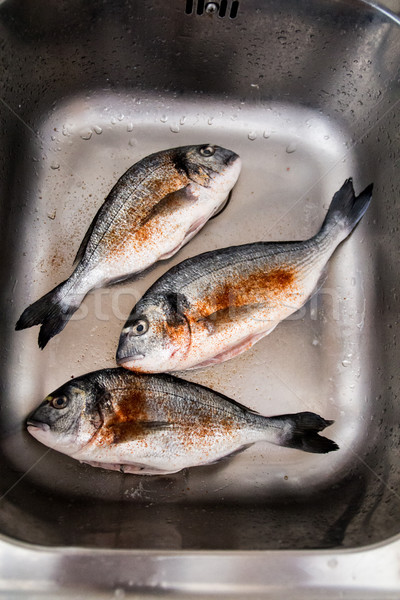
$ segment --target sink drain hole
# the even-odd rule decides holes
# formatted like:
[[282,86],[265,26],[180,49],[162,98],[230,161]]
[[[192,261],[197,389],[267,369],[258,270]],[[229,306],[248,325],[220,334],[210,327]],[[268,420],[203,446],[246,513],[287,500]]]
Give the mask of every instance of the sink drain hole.
[[202,15],[204,11],[204,0],[198,0],[197,5],[197,13],[198,15]]
[[232,3],[230,14],[230,18],[234,20],[237,16],[239,8],[239,2],[238,0],[234,0]]
[[227,9],[227,0],[221,0],[220,5],[219,15],[221,18],[225,17]]
[[208,15],[217,14],[220,18],[224,18],[228,14],[231,19],[235,19],[237,16],[239,8],[239,0],[233,0],[230,5],[230,11],[229,8],[229,0],[221,0],[218,2],[207,2],[204,0],[197,0],[197,5],[195,0],[186,0],[186,7],[185,11],[189,16],[195,12],[197,15],[210,14]]

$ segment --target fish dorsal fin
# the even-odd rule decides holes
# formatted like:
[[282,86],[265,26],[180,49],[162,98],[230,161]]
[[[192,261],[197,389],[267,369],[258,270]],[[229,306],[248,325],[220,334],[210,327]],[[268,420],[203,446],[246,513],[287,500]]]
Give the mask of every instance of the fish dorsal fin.
[[98,211],[93,219],[91,224],[86,232],[84,237],[80,245],[74,260],[73,265],[74,265],[81,261],[83,257],[89,240],[96,225],[100,212],[103,208],[103,204]]

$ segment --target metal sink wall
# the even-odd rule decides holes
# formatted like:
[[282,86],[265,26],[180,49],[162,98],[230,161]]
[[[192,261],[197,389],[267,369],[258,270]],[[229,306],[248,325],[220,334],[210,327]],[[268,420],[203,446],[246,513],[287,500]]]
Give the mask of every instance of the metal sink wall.
[[[399,331],[399,232],[400,142],[399,79],[400,47],[399,23],[395,16],[358,1],[240,0],[236,18],[230,17],[231,1],[224,17],[201,10],[203,3],[180,0],[130,2],[7,0],[0,5],[1,47],[1,272],[0,533],[7,538],[36,545],[145,550],[235,550],[355,548],[387,540],[400,532],[399,365],[396,341]],[[169,266],[207,249],[259,240],[303,239],[317,232],[334,192],[352,175],[357,192],[372,181],[375,185],[373,203],[359,227],[333,257],[325,285],[309,304],[246,354],[220,366],[181,376],[206,384],[267,415],[312,410],[336,421],[328,434],[340,444],[340,451],[328,456],[310,455],[260,444],[229,461],[164,477],[138,477],[93,469],[43,447],[23,430],[25,416],[46,394],[71,377],[99,368],[113,366],[119,331],[135,300]],[[69,275],[74,255],[92,217],[117,178],[132,164],[150,152],[179,144],[219,143],[241,154],[243,171],[228,208],[172,260],[161,264],[137,282],[92,292],[67,328],[41,352],[36,345],[37,329],[14,333],[14,325],[23,308]]]

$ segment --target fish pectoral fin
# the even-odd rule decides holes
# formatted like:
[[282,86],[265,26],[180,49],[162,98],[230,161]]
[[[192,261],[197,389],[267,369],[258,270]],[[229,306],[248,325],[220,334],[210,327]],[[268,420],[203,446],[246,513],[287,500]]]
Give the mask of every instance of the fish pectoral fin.
[[177,189],[164,196],[155,204],[151,210],[141,222],[142,227],[156,217],[170,213],[177,209],[183,203],[193,203],[197,201],[197,197],[192,193],[190,184]]
[[144,422],[140,422],[140,425],[144,427],[145,429],[150,430],[161,430],[168,429],[173,427],[173,423],[172,423],[168,421],[142,421]]
[[[197,320],[197,323],[204,326],[210,335],[218,332],[223,327],[234,322],[238,323],[241,320],[253,318],[261,321],[260,317],[252,317],[252,313],[259,312],[260,308],[264,308],[268,309],[268,303],[253,303],[240,306],[233,305],[211,313],[209,315],[202,317]],[[265,322],[271,324],[271,328],[267,331],[272,331],[280,321],[268,320],[266,317]]]
[[173,423],[161,421],[138,421],[128,422],[115,422],[105,426],[102,432],[102,436],[112,445],[125,443],[142,438],[151,433],[169,429],[173,427]]

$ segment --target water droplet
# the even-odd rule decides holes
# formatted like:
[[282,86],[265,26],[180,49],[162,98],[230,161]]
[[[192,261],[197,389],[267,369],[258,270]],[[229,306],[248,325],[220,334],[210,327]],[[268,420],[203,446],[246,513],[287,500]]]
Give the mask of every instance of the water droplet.
[[330,136],[329,135],[325,135],[324,138],[325,140],[329,140],[330,138]]
[[132,137],[129,140],[128,144],[133,147],[134,146],[136,145],[136,139]]
[[345,367],[349,367],[351,364],[351,360],[347,359],[344,359],[342,362],[342,366]]
[[50,164],[51,169],[56,170],[60,168],[60,164],[58,162],[54,161]]
[[263,133],[263,137],[266,139],[268,139],[271,135],[271,131],[269,130],[265,130]]
[[180,125],[184,125],[184,124],[186,120],[186,116],[182,116],[180,119]]
[[179,133],[180,129],[179,125],[177,124],[173,125],[170,126],[170,131],[173,133]]
[[160,119],[160,120],[162,123],[166,123],[168,120],[168,116],[166,115],[162,115]]
[[121,113],[118,117],[118,120],[121,121],[124,119],[124,115],[122,114]]
[[102,132],[103,131],[101,127],[96,125],[97,126],[93,126],[95,127],[93,128],[96,134],[100,135]]
[[90,140],[92,136],[92,131],[89,129],[88,129],[81,132],[80,137],[84,140]]
[[286,148],[286,153],[290,154],[295,152],[297,148],[297,146],[296,142],[292,141],[293,142],[290,142]]
[[314,340],[313,338],[312,345],[315,346],[319,346],[320,344],[319,340],[315,338]]
[[208,117],[208,125],[212,125],[213,123],[214,117],[210,117],[209,119]]
[[53,134],[51,137],[52,142],[53,141],[57,140],[56,139],[56,138]]
[[62,134],[65,136],[70,136],[70,132],[66,125],[65,124],[62,128]]
[[257,89],[259,89],[259,84],[253,83],[252,84],[251,82],[250,87]]
[[337,567],[338,563],[337,559],[333,558],[329,559],[327,564],[328,564],[329,567],[333,568]]
[[134,126],[132,122],[130,122],[127,126],[127,132],[132,132],[134,128]]
[[116,124],[117,121],[115,117],[112,117],[110,121],[112,125]]
[[250,131],[248,134],[248,139],[252,141],[256,139],[257,137],[257,133],[254,131]]

